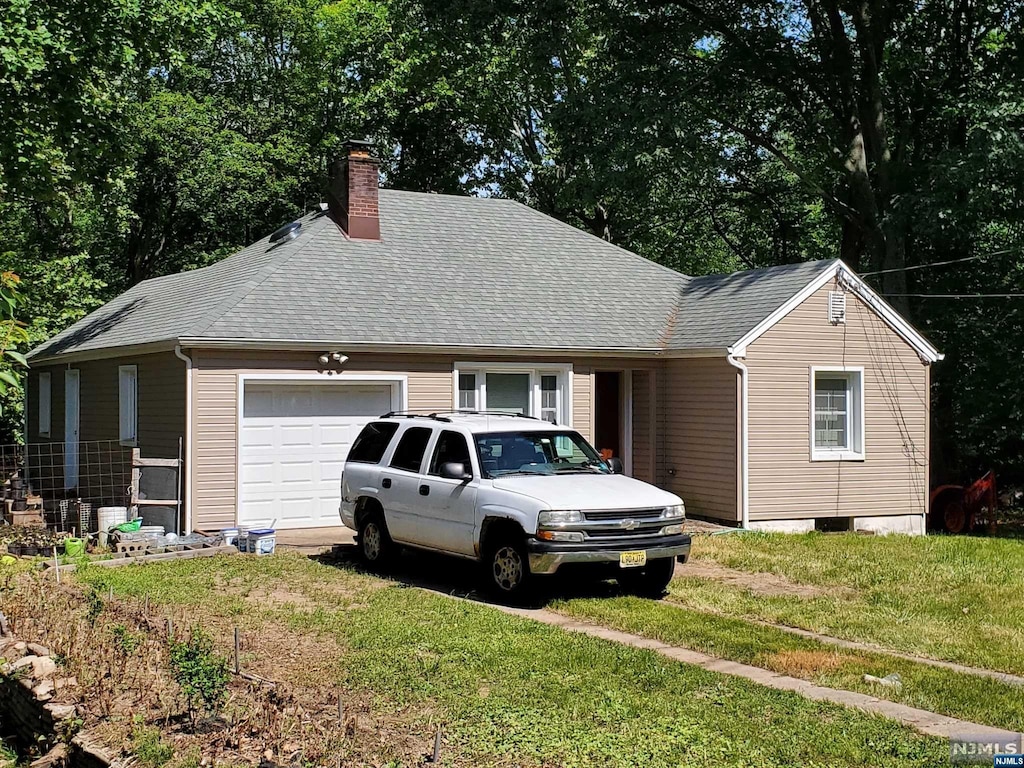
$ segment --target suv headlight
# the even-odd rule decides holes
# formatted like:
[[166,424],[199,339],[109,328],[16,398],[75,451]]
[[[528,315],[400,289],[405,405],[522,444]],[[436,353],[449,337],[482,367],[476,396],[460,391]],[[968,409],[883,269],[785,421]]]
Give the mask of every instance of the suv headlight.
[[685,508],[684,504],[678,504],[664,508],[661,515],[661,520],[681,520],[685,519]]
[[578,510],[544,510],[539,513],[538,522],[538,526],[559,526],[569,524],[579,523],[583,521],[582,513]]

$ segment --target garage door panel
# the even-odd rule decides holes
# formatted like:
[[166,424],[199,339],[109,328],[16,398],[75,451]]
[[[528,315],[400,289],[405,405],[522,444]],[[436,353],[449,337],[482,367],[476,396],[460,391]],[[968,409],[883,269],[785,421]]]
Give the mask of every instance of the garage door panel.
[[363,425],[392,408],[391,384],[334,382],[313,384],[266,381],[247,381],[244,385],[241,429],[239,433],[240,475],[240,498],[239,521],[245,525],[274,525],[280,528],[337,525],[341,474],[348,451]]

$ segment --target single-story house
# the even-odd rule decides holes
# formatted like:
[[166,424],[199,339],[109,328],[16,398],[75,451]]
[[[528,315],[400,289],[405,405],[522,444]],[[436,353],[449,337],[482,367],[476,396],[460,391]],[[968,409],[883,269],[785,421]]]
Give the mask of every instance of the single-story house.
[[[347,449],[365,422],[387,411],[511,410],[566,424],[623,461],[627,472],[683,496],[691,515],[762,529],[805,530],[824,525],[922,533],[928,504],[929,367],[943,356],[841,261],[820,261],[696,278],[680,274],[513,201],[378,189],[378,163],[365,143],[353,142],[333,168],[328,204],[296,223],[207,268],[143,281],[30,353],[27,441],[122,440],[149,456],[176,456],[180,437],[185,448],[183,529],[212,530],[239,524],[311,527],[338,524],[339,477]],[[73,488],[77,470],[68,460],[66,485]]]

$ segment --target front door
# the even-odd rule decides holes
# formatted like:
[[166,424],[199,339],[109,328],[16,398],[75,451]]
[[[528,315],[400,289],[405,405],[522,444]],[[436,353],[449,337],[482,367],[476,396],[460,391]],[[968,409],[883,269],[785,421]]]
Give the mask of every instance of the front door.
[[73,369],[68,369],[64,371],[65,389],[64,466],[65,489],[69,490],[77,488],[79,481],[80,380],[80,371]]

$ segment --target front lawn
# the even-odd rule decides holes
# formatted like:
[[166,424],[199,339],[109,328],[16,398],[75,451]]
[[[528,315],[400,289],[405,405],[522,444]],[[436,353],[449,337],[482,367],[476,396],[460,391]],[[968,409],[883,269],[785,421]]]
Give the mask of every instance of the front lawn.
[[930,536],[926,537],[804,534],[800,535],[744,533],[701,537],[694,542],[695,562],[713,561],[726,567],[756,574],[775,574],[791,582],[818,588],[813,594],[797,594],[781,589],[768,594],[710,579],[685,577],[677,578],[670,587],[671,600],[687,608],[734,617],[756,619],[807,629],[846,639],[874,643],[887,648],[989,669],[1024,675],[1024,541],[975,537]]
[[673,766],[903,766],[946,765],[949,752],[940,740],[923,737],[890,721],[667,660],[654,653],[565,632],[474,603],[459,601],[289,554],[265,558],[235,556],[81,573],[78,578],[104,596],[112,586],[116,599],[134,603],[148,597],[152,614],[173,614],[176,622],[199,622],[211,630],[223,649],[231,648],[231,626],[239,625],[245,639],[243,658],[246,668],[293,686],[308,686],[330,701],[337,695],[371,702],[374,717],[393,720],[410,733],[430,733],[424,722],[444,724],[446,765]]

